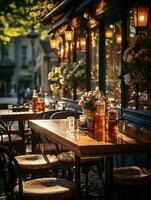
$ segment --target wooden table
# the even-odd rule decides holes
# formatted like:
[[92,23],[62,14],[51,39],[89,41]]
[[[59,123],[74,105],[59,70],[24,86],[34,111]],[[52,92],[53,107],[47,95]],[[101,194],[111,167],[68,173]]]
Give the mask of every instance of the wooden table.
[[134,140],[120,133],[114,142],[102,142],[98,141],[87,135],[86,135],[82,132],[80,132],[79,137],[74,139],[70,139],[67,135],[66,120],[62,120],[58,119],[57,120],[51,119],[53,120],[30,120],[30,126],[32,130],[44,136],[52,141],[61,145],[67,149],[74,152],[75,154],[75,181],[77,185],[77,188],[80,192],[80,157],[85,156],[92,156],[96,155],[105,156],[105,199],[107,200],[111,200],[113,197],[112,193],[113,173],[113,156],[122,155],[128,155],[138,153],[148,153],[146,154],[151,153],[151,142],[145,143],[138,143]]
[[18,121],[19,133],[20,131],[21,136],[23,139],[23,143],[21,151],[21,153],[25,154],[25,150],[24,135],[24,129],[25,131],[24,127],[25,129],[24,125],[24,121],[27,120],[31,119],[38,113],[36,112],[31,111],[21,112],[13,112],[6,109],[7,110],[0,110],[0,120],[2,120],[6,122],[9,121],[7,122],[12,121]]

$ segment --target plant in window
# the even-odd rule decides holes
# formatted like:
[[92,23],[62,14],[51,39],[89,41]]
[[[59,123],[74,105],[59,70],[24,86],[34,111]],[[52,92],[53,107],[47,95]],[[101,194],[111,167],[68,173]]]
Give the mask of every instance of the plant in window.
[[139,87],[139,91],[145,91],[145,90],[149,92],[151,91],[151,42],[145,39],[141,39],[141,37],[140,36],[136,36],[134,39],[134,44],[126,49],[124,52],[123,59],[125,63],[125,69],[124,73],[125,83],[130,85],[134,86],[134,89],[137,85]]

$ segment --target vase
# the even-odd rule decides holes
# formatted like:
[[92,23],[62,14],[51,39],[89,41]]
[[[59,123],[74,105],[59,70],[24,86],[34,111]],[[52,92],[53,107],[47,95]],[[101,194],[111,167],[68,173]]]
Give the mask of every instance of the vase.
[[94,118],[95,116],[95,111],[94,111],[87,109],[83,109],[83,115],[85,115],[85,116]]

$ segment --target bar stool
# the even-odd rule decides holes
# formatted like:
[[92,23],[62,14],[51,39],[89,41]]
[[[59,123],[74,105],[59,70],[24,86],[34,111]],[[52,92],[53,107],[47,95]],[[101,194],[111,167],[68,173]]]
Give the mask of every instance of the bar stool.
[[32,200],[53,200],[58,199],[62,200],[74,198],[76,194],[76,187],[74,183],[70,181],[61,178],[51,177],[45,178],[41,178],[30,180],[23,182],[22,179],[20,167],[17,161],[13,155],[4,147],[0,144],[0,163],[3,163],[3,165],[0,165],[0,175],[1,181],[3,185],[3,196],[5,196],[7,200],[8,199],[15,200],[15,199],[22,200],[27,200],[25,199]]

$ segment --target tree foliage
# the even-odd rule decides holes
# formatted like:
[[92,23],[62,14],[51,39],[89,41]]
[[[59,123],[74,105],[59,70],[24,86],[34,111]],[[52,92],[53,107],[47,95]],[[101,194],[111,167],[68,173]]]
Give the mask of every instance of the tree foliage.
[[13,37],[17,37],[21,35],[28,35],[31,31],[31,27],[33,27],[35,32],[40,32],[38,31],[42,30],[41,33],[42,37],[48,33],[45,29],[45,27],[41,27],[40,20],[43,17],[51,11],[54,7],[54,1],[50,0],[4,0],[0,0],[0,45],[2,45],[8,43]]

